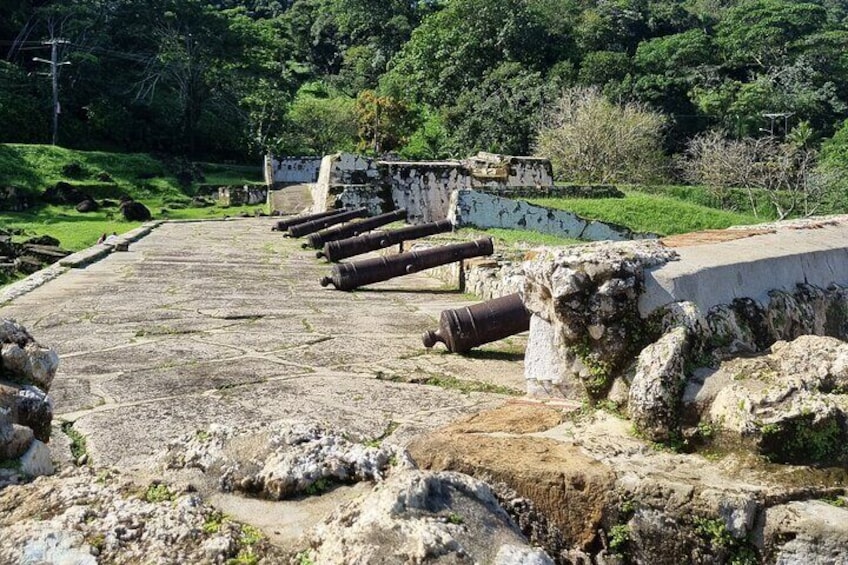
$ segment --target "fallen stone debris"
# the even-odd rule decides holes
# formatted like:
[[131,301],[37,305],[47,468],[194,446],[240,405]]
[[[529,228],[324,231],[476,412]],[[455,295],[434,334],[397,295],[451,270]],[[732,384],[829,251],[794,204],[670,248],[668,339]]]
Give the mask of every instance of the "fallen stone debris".
[[47,395],[58,367],[59,359],[55,352],[38,344],[27,330],[12,320],[0,319],[0,488],[6,485],[19,483],[34,477],[52,473],[53,469],[50,451],[46,444],[49,440],[53,413],[52,402]]
[[162,483],[154,483],[141,487],[112,470],[95,471],[87,467],[67,469],[57,476],[39,478],[31,483],[0,491],[0,562],[29,564],[66,563],[77,565],[94,565],[98,563],[149,563],[166,564],[205,563],[215,564],[236,563],[282,563],[285,556],[256,529],[233,521],[203,502],[198,494],[191,492],[175,492]]
[[29,275],[70,255],[70,251],[61,248],[58,240],[48,236],[42,236],[19,242],[13,241],[13,234],[11,230],[0,229],[0,281],[19,275]]
[[343,433],[314,424],[278,422],[269,425],[243,429],[217,425],[172,444],[166,457],[166,467],[174,469],[187,468],[198,469],[221,490],[276,500],[307,494],[319,494],[335,485],[383,479],[392,462],[403,456],[403,452],[389,445],[352,441]]

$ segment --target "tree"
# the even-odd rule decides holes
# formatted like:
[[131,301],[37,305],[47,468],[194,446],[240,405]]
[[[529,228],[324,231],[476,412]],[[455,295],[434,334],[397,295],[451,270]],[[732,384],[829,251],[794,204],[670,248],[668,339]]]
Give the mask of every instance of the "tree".
[[845,120],[837,131],[834,136],[822,144],[822,164],[828,167],[841,170],[848,177],[848,120]]
[[480,84],[460,95],[454,105],[446,108],[444,112],[446,129],[450,132],[447,144],[449,153],[458,156],[471,154],[481,150],[512,155],[524,155],[530,152],[532,142],[541,112],[551,93],[540,73],[526,70],[520,63],[510,62],[501,65],[488,74]]
[[404,159],[419,160],[437,160],[447,158],[451,156],[447,149],[448,139],[448,134],[442,119],[437,112],[424,110],[420,125],[410,137],[406,145],[399,149],[399,153]]
[[596,88],[573,88],[563,92],[560,98],[545,112],[536,142],[536,154],[550,159],[558,178],[579,182],[616,183],[652,182],[662,178],[665,164],[662,148],[663,129],[666,123],[665,117],[636,103],[614,104],[605,99]]
[[[730,188],[745,188],[753,215],[759,215],[757,191],[765,196],[780,220],[794,213],[800,213],[806,216],[814,214],[830,199],[833,188],[829,178],[814,171],[818,153],[803,143],[790,142],[781,143],[773,136],[755,138],[749,137],[739,140],[729,139],[720,130],[695,136],[689,143],[683,167],[689,181],[707,186],[722,205],[726,205]],[[792,138],[801,139],[807,135],[800,132]]]
[[367,148],[376,155],[392,151],[404,144],[408,136],[414,129],[414,114],[405,103],[389,96],[380,96],[372,90],[364,90],[356,99],[355,109],[361,148]]
[[358,134],[354,99],[329,93],[320,85],[308,84],[301,88],[294,101],[287,116],[288,125],[286,133],[278,140],[277,145],[283,152],[290,154],[313,155],[322,155],[338,151],[354,151]]
[[745,66],[754,66],[765,69],[778,65],[785,64],[791,45],[805,36],[822,29],[828,18],[825,9],[814,3],[797,2],[786,0],[746,0],[727,11],[717,28],[716,40],[730,63]]
[[549,44],[544,27],[524,0],[505,0],[494,2],[487,0],[453,0],[438,11],[426,17],[413,32],[411,38],[389,64],[389,70],[380,85],[390,94],[434,107],[442,107],[452,105],[462,92],[480,83],[488,72],[507,61],[521,62],[534,70],[548,67],[553,46]]

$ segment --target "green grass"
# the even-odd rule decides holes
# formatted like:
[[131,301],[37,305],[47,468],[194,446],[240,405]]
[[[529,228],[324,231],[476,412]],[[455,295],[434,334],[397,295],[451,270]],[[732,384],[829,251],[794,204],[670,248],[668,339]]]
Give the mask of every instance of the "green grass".
[[260,166],[235,165],[228,165],[213,163],[200,163],[205,177],[205,180],[200,184],[213,185],[234,185],[257,184],[264,184],[264,180],[262,177],[262,170]]
[[[0,186],[16,186],[37,194],[60,181],[68,182],[98,199],[115,199],[126,194],[145,204],[155,219],[207,219],[238,215],[244,212],[251,214],[264,206],[221,207],[217,205],[203,208],[190,208],[191,198],[198,186],[251,184],[261,181],[261,166],[200,163],[206,179],[182,189],[173,173],[164,162],[145,154],[124,154],[90,151],[79,151],[44,145],[0,144]],[[21,213],[0,212],[0,226],[21,229],[25,233],[17,239],[47,234],[59,239],[62,247],[72,251],[83,249],[95,243],[101,234],[115,232],[121,234],[137,227],[140,223],[123,221],[117,208],[105,208],[93,213],[81,214],[69,206],[42,205]],[[64,169],[69,164],[79,164],[80,173],[68,176]]]
[[531,203],[546,207],[571,211],[585,218],[620,224],[638,232],[646,232],[668,235],[691,232],[706,229],[720,229],[735,225],[754,224],[763,222],[764,218],[758,218],[752,215],[726,211],[688,202],[672,197],[656,194],[649,194],[632,190],[625,190],[626,198],[580,199],[528,199]]
[[[261,166],[199,163],[206,179],[184,189],[178,183],[174,171],[170,170],[167,164],[147,154],[126,154],[92,151],[80,151],[45,145],[0,144],[0,186],[17,186],[33,192],[40,192],[60,181],[66,182],[79,187],[96,198],[116,198],[123,194],[127,194],[138,200],[157,198],[184,198],[186,193],[193,194],[199,185],[236,185],[262,183]],[[81,173],[72,177],[63,174],[64,167],[72,163],[79,164]],[[100,175],[106,173],[112,180],[101,180]]]
[[71,208],[55,206],[45,206],[37,209],[19,213],[0,212],[0,225],[24,230],[24,234],[15,239],[24,239],[34,236],[47,234],[59,239],[63,248],[73,251],[83,249],[95,243],[102,233],[116,232],[120,234],[140,226],[138,222],[129,222],[109,217],[110,212],[117,216],[117,209],[103,210],[94,213],[82,214]]
[[[96,198],[116,198],[125,193],[137,199],[169,195],[178,196],[181,192],[175,177],[169,176],[163,163],[146,154],[121,154],[70,150],[65,148],[42,145],[0,144],[0,185],[13,185],[35,192],[40,192],[60,181],[64,181],[79,187]],[[63,168],[72,162],[80,165],[82,173],[72,178],[63,174]],[[109,174],[113,182],[97,179],[101,173]]]
[[482,232],[490,236],[495,240],[495,245],[504,244],[511,245],[520,244],[556,246],[580,244],[587,242],[576,239],[555,235],[526,230],[494,228],[488,228],[483,230],[475,229],[471,231]]
[[[22,240],[30,237],[47,234],[58,239],[62,247],[71,251],[77,251],[95,244],[101,234],[115,232],[121,234],[140,226],[141,222],[129,222],[122,219],[117,208],[103,209],[97,212],[82,214],[70,207],[65,207],[48,205],[25,212],[0,212],[0,226],[24,230],[23,235],[15,236],[15,240]],[[264,206],[221,207],[216,205],[204,208],[166,209],[163,214],[163,206],[168,206],[160,201],[141,201],[151,209],[154,219],[210,219],[237,216],[245,211],[252,216],[257,209],[264,210]]]

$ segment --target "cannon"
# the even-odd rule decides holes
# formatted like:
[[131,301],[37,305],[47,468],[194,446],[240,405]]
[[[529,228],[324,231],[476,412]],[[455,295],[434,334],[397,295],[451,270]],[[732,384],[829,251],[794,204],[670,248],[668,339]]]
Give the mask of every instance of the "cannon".
[[518,293],[462,308],[446,310],[441,313],[438,331],[427,330],[422,337],[425,348],[431,348],[438,342],[444,343],[449,351],[455,353],[464,353],[477,346],[502,339],[529,329],[530,315]]
[[493,244],[491,238],[483,238],[476,241],[442,246],[388,256],[337,264],[333,266],[332,275],[322,278],[320,282],[323,287],[332,284],[339,290],[349,290],[372,283],[379,282],[427,269],[473,257],[493,254]]
[[381,231],[333,241],[329,241],[324,244],[323,250],[316,253],[318,258],[325,257],[332,262],[337,262],[343,259],[403,243],[408,240],[412,240],[432,235],[451,231],[453,227],[452,223],[446,219],[442,221],[414,226],[410,226],[390,231]]
[[353,219],[367,217],[368,213],[367,208],[358,208],[352,210],[342,211],[327,217],[293,225],[288,228],[288,235],[291,237],[299,237],[313,233],[334,225],[349,221]]
[[340,210],[333,210],[328,211],[297,216],[283,220],[279,220],[272,228],[272,231],[287,231],[291,226],[309,221],[321,219],[340,213]]
[[312,234],[308,236],[308,242],[303,244],[303,247],[311,247],[315,249],[321,249],[327,241],[337,240],[359,235],[381,226],[397,221],[405,219],[407,214],[406,210],[397,210],[391,212],[368,218],[361,221],[320,231]]

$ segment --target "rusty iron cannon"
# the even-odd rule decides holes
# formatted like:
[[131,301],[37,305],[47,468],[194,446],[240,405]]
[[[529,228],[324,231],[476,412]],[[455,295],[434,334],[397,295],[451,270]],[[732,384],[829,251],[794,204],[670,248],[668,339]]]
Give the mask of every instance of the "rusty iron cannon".
[[406,210],[397,210],[391,212],[371,217],[358,222],[353,222],[349,224],[319,231],[308,236],[308,242],[303,244],[303,248],[310,247],[317,249],[321,249],[326,242],[337,240],[359,235],[367,232],[375,228],[380,227],[393,222],[405,219],[407,215]]
[[480,345],[505,338],[529,329],[530,315],[518,293],[462,308],[446,310],[441,313],[439,327],[436,331],[429,330],[422,335],[424,347],[431,348],[438,342],[444,343],[449,351],[455,353],[462,353]]
[[388,256],[337,264],[333,266],[332,275],[321,279],[321,286],[332,284],[339,290],[349,290],[372,283],[383,281],[431,268],[456,262],[464,259],[493,254],[493,244],[491,238],[485,238],[470,242],[447,245]]
[[272,231],[287,231],[291,226],[310,221],[317,220],[331,216],[340,213],[340,210],[331,210],[329,211],[300,215],[282,220],[277,221],[276,224],[272,227]]
[[346,258],[385,248],[411,240],[417,239],[431,235],[448,232],[454,228],[449,220],[442,221],[407,227],[389,231],[381,231],[333,241],[329,241],[324,244],[323,250],[316,253],[318,258],[325,257],[332,262],[337,262]]
[[314,233],[323,229],[352,220],[358,218],[363,218],[368,216],[368,210],[364,207],[351,210],[343,210],[333,215],[323,218],[294,225],[288,228],[288,235],[291,237],[299,237]]

